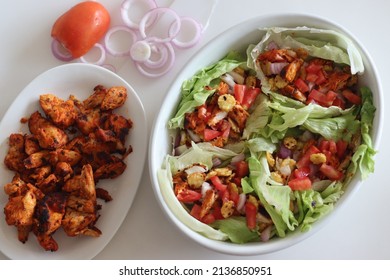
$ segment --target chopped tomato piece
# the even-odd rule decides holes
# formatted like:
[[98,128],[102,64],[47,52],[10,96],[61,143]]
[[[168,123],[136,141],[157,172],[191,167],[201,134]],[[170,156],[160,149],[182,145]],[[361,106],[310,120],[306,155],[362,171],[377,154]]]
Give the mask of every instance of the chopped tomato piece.
[[214,211],[213,213],[208,213],[202,218],[200,217],[201,207],[200,205],[196,204],[194,204],[189,214],[198,220],[206,224],[210,224],[214,222],[216,219],[214,215]]
[[255,87],[251,87],[244,85],[239,84],[235,84],[234,89],[234,95],[237,102],[238,103],[242,105],[245,109],[248,109],[253,103],[257,96],[261,91],[260,88]]
[[321,70],[317,72],[318,77],[315,81],[316,84],[319,85],[320,85],[326,82],[327,79],[326,78],[323,71]]
[[340,107],[341,109],[345,109],[345,102],[341,97],[337,96],[336,97],[332,104],[334,106]]
[[218,191],[225,192],[226,188],[227,190],[227,185],[223,184],[219,177],[217,176],[212,176],[210,179],[213,185]]
[[235,172],[236,177],[242,178],[247,176],[248,174],[249,176],[249,167],[248,163],[244,160],[240,161],[235,164],[236,169]]
[[209,213],[205,215],[201,220],[202,222],[206,224],[210,224],[214,222],[216,220],[213,214],[211,213]]
[[316,146],[312,145],[309,147],[308,147],[306,151],[302,157],[297,163],[297,167],[300,168],[307,166],[309,166],[311,162],[310,160],[310,156],[313,154],[321,152],[320,151]]
[[204,140],[206,141],[210,141],[216,138],[222,134],[220,133],[222,132],[211,129],[205,128],[204,131]]
[[245,204],[245,213],[246,217],[247,227],[252,230],[256,228],[256,224],[257,208],[252,202],[247,201]]
[[309,87],[303,79],[299,78],[295,81],[294,85],[298,88],[298,90],[303,93],[309,92]]
[[347,89],[342,91],[342,95],[350,102],[353,104],[361,104],[362,100],[361,102],[361,97],[354,93],[350,90]]
[[312,184],[311,180],[307,177],[302,177],[304,178],[295,178],[289,181],[288,183],[289,187],[293,190],[306,190],[311,189]]
[[189,203],[194,202],[202,198],[202,194],[193,190],[187,189],[185,189],[183,190],[177,194],[177,196],[178,200],[185,203]]
[[320,71],[321,69],[322,71],[322,65],[320,64],[311,62],[306,68],[306,72],[309,73],[316,73]]
[[318,78],[318,75],[315,73],[307,73],[306,78],[307,81],[310,82],[314,83]]
[[339,159],[343,158],[344,157],[348,146],[348,142],[341,139],[339,140],[338,140],[336,144],[337,150],[337,155]]
[[237,102],[240,104],[243,102],[245,93],[246,87],[245,85],[237,84],[235,84],[234,87],[234,96]]
[[256,98],[260,92],[260,88],[252,87],[247,87],[245,93],[244,98],[242,102],[242,104],[243,108],[248,109],[253,103]]
[[197,204],[194,204],[190,212],[190,215],[199,220],[200,220],[200,218],[201,206]]
[[336,94],[333,92],[323,93],[315,89],[313,89],[310,91],[309,98],[314,100],[315,101],[319,104],[327,107],[331,106],[336,97]]
[[328,178],[331,180],[339,180],[343,177],[343,173],[340,171],[336,169],[332,166],[328,164],[323,163],[320,168],[319,170]]
[[293,172],[293,178],[299,178],[301,179],[307,177],[310,173],[310,167],[308,166],[303,166],[303,167],[295,169]]

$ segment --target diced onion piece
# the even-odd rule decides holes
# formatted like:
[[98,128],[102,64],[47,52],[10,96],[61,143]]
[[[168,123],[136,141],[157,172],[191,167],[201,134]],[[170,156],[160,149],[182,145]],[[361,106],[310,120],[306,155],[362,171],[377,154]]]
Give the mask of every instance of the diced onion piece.
[[278,152],[278,157],[282,158],[283,159],[288,158],[286,157],[291,157],[292,151],[285,146],[286,145],[281,144],[280,147],[279,151]]
[[187,129],[188,134],[190,138],[193,142],[197,143],[201,141],[201,138],[193,131],[189,129]]
[[271,237],[272,225],[267,226],[265,229],[264,228],[260,235],[261,240],[264,242],[268,241],[270,238]]
[[239,84],[244,84],[245,78],[241,75],[234,71],[229,71],[231,72],[228,72],[232,77],[235,82]]
[[203,167],[198,165],[194,165],[184,171],[188,174],[186,175],[189,175],[195,173],[199,173],[197,172],[203,173],[207,171],[207,169]]
[[245,193],[241,193],[240,195],[239,193],[239,196],[237,204],[237,211],[241,213],[243,212],[246,201],[246,197]]
[[288,65],[288,63],[282,62],[274,62],[276,63],[271,63],[270,66],[269,71],[270,69],[270,74],[280,74],[281,70],[286,66]]
[[221,159],[216,157],[217,158],[214,158],[212,159],[213,167],[218,167],[222,162],[222,160]]
[[[157,5],[155,1],[151,0],[126,0],[122,3],[121,8],[121,17],[124,23],[129,27],[133,29],[138,29],[139,27],[139,23],[135,22],[129,18],[129,10],[135,8],[133,7],[129,7],[133,4],[137,4],[135,3],[138,2],[138,4],[145,5],[145,3],[148,7],[148,11],[149,10],[157,8]],[[152,22],[148,22],[149,23],[145,26],[148,27],[152,24]]]
[[98,43],[96,43],[93,48],[97,48],[99,50],[100,54],[99,58],[97,60],[93,61],[87,61],[87,60],[86,56],[88,55],[88,53],[85,55],[80,57],[80,61],[84,63],[88,63],[92,64],[99,65],[99,66],[103,64],[106,58],[106,51],[102,44]]
[[290,165],[287,164],[287,165],[282,166],[279,168],[279,172],[284,176],[289,176],[291,174],[291,170]]
[[232,76],[227,73],[225,73],[225,74],[221,76],[221,80],[228,84],[230,88],[234,88],[234,86],[236,83],[233,78]]
[[231,164],[234,165],[239,162],[245,160],[245,154],[241,153],[242,154],[239,154],[235,156],[231,159]]
[[203,182],[201,187],[201,191],[202,197],[205,197],[206,193],[208,190],[212,190],[214,188],[207,182]]

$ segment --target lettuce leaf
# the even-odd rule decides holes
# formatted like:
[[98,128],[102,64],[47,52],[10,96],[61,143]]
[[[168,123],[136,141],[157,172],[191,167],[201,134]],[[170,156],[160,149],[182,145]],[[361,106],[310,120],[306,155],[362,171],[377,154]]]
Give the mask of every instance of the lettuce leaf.
[[309,231],[313,223],[317,221],[330,212],[334,209],[334,205],[339,199],[343,193],[343,184],[340,182],[333,181],[327,188],[321,192],[316,191],[312,189],[303,191],[294,191],[294,195],[297,202],[298,208],[298,221],[300,225],[300,230],[303,232]]
[[211,226],[217,229],[226,234],[233,243],[241,244],[253,241],[257,241],[260,239],[258,233],[249,229],[246,224],[246,219],[243,217],[229,217],[231,218],[218,220],[214,222]]
[[[197,107],[205,103],[208,97],[212,95],[215,91],[214,87],[218,84],[222,75],[245,63],[245,60],[241,58],[239,53],[231,52],[225,58],[210,66],[202,69],[189,79],[183,82],[181,89],[181,99],[176,111],[174,117],[169,120],[168,124],[169,128],[182,128],[184,123],[184,117],[186,113],[191,112]],[[211,88],[206,88],[207,85]]]

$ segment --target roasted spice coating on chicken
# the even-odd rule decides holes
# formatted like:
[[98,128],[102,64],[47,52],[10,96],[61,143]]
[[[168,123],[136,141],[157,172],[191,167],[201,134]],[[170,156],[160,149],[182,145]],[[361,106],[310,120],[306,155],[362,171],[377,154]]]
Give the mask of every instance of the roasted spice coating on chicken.
[[14,179],[3,187],[9,198],[4,208],[5,219],[8,225],[17,227],[18,239],[23,243],[27,242],[30,231],[34,234],[42,248],[48,251],[57,251],[59,246],[53,236],[60,227],[70,237],[81,235],[97,237],[103,234],[95,225],[100,215],[98,211],[102,208],[97,199],[107,202],[112,200],[110,193],[101,187],[95,187],[99,180],[116,178],[124,172],[127,166],[124,160],[132,151],[131,145],[126,145],[126,138],[133,125],[133,121],[113,112],[124,104],[127,98],[126,88],[119,86],[108,88],[98,84],[91,95],[83,101],[78,100],[74,95],[70,95],[69,100],[63,100],[53,94],[44,94],[40,96],[39,103],[43,113],[36,111],[28,119],[29,134],[14,133],[9,136],[9,149],[4,161],[7,168],[15,172]]

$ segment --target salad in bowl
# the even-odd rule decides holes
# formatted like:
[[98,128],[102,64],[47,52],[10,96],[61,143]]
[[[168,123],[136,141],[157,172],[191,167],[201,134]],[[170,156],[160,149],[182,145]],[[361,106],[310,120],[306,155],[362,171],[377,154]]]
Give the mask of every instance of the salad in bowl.
[[166,205],[179,221],[194,232],[208,239],[226,242],[232,244],[263,244],[284,238],[296,232],[308,232],[314,224],[330,213],[356,176],[363,180],[374,171],[374,157],[376,153],[371,134],[376,110],[372,89],[359,79],[365,70],[362,56],[352,40],[340,32],[333,30],[301,26],[292,28],[282,27],[259,28],[263,35],[258,41],[247,45],[244,52],[230,51],[221,59],[199,70],[181,84],[180,99],[166,125],[172,144],[172,151],[165,156],[157,173],[159,189]]

